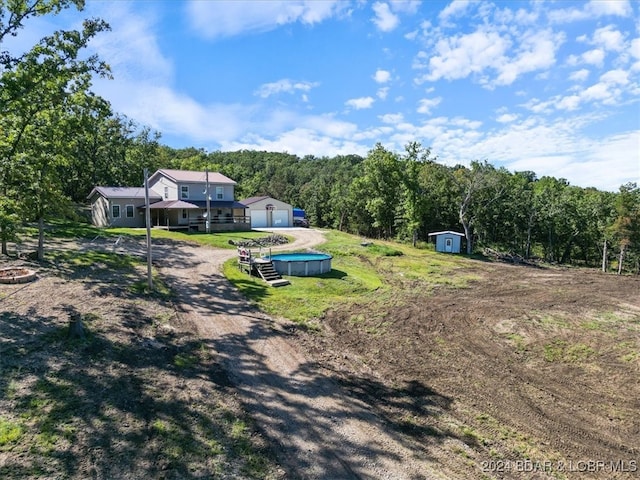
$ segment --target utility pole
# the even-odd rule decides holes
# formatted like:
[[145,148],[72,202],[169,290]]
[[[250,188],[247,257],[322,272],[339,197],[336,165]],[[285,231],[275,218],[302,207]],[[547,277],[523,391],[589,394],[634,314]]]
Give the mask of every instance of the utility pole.
[[147,251],[147,268],[148,284],[150,292],[154,291],[153,290],[152,267],[152,256],[151,233],[151,220],[149,198],[148,175],[148,170],[146,167],[144,170],[145,204],[146,235]]
[[205,192],[206,198],[206,208],[207,212],[206,217],[206,233],[209,234],[210,232],[211,219],[210,202],[210,193],[209,176],[208,169],[207,167],[205,172],[206,176],[206,188]]

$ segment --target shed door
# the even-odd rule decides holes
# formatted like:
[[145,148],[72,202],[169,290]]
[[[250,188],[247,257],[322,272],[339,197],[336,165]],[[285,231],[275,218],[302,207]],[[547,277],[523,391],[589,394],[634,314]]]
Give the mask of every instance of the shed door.
[[450,253],[452,253],[453,249],[453,240],[451,237],[447,237],[446,239],[445,237],[445,252]]
[[251,228],[263,228],[267,227],[267,210],[256,210],[251,212]]
[[273,210],[272,213],[272,227],[289,227],[289,216],[287,210]]

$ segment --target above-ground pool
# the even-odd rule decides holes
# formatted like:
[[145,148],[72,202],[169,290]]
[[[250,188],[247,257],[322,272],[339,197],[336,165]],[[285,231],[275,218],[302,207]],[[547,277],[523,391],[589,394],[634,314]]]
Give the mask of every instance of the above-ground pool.
[[273,264],[276,271],[282,275],[297,276],[312,276],[326,273],[331,271],[331,262],[332,256],[324,253],[286,253],[284,254],[276,254],[269,257]]

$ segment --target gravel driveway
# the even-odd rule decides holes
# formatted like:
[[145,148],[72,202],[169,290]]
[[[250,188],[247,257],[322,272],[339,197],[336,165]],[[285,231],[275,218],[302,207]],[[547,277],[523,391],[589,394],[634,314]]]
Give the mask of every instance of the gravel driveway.
[[[437,478],[425,449],[385,427],[384,422],[364,403],[345,392],[331,376],[330,372],[309,361],[293,341],[286,322],[273,319],[251,306],[221,274],[221,265],[235,255],[234,251],[184,245],[163,253],[156,263],[178,297],[180,319],[191,323],[204,343],[212,349],[226,368],[243,402],[265,435],[275,447],[288,478],[323,479],[406,479]],[[285,250],[309,248],[324,241],[322,233],[313,229],[287,229],[287,234],[296,237],[295,242],[272,250]]]

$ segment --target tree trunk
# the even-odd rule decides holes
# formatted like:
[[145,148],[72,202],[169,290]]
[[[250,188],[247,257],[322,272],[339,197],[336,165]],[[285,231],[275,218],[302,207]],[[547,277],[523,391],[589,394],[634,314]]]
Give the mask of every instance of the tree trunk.
[[603,247],[602,267],[602,272],[606,272],[607,266],[607,241],[605,237]]
[[38,228],[39,232],[38,239],[38,244],[37,257],[38,261],[44,261],[44,218],[40,217],[38,220]]
[[624,246],[625,245],[621,246],[619,259],[618,270],[617,274],[621,276],[623,265],[625,249]]
[[8,252],[7,243],[6,239],[2,239],[1,244],[1,253],[4,255],[8,255]]
[[473,248],[472,242],[470,225],[467,222],[463,221],[462,223],[465,234],[466,242],[467,242],[466,249],[468,255],[471,255]]
[[571,237],[568,242],[561,257],[560,262],[562,264],[566,263],[571,260],[571,252],[573,245],[574,241],[578,234],[578,232],[575,232]]

